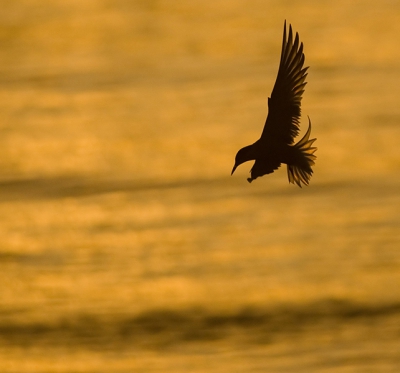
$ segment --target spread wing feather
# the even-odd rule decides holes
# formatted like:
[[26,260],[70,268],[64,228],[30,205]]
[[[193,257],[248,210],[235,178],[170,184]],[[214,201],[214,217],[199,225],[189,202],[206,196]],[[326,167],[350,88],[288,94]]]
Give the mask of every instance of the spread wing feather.
[[268,100],[269,112],[261,138],[267,137],[274,140],[288,144],[293,144],[296,137],[299,133],[299,128],[301,112],[301,101],[303,92],[305,87],[308,67],[303,68],[305,57],[303,51],[303,45],[299,40],[299,36],[297,32],[293,42],[293,34],[291,25],[289,25],[288,37],[285,20],[281,57],[277,78],[270,98]]

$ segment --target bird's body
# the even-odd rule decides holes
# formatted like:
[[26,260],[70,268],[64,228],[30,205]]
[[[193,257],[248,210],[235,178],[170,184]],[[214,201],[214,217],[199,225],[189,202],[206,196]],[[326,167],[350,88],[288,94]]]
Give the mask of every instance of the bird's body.
[[315,139],[308,140],[311,130],[311,124],[310,119],[308,131],[298,143],[294,144],[294,138],[299,134],[299,124],[301,111],[300,107],[302,95],[305,87],[308,67],[303,68],[304,63],[303,44],[299,44],[299,37],[297,33],[294,42],[291,25],[289,28],[289,35],[286,39],[286,21],[284,29],[281,59],[277,79],[271,96],[268,100],[269,113],[260,139],[253,144],[240,149],[236,156],[232,174],[239,165],[245,162],[254,160],[255,162],[251,170],[251,177],[247,180],[251,182],[258,177],[274,172],[282,163],[287,164],[289,182],[294,183],[301,187],[301,182],[307,186],[313,171],[311,167],[314,163],[316,147],[311,147]]

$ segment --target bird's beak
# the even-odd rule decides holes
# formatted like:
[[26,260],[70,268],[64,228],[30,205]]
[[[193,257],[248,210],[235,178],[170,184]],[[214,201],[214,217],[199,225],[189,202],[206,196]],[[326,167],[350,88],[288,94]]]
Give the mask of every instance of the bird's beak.
[[237,167],[237,165],[235,164],[232,170],[231,174],[232,176]]

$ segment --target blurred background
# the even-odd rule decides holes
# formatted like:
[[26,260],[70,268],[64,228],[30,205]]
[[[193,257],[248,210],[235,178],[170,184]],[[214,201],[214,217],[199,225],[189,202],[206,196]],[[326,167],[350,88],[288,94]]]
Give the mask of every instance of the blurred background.
[[[400,3],[396,1],[357,1],[166,0],[20,0],[2,2],[0,16],[0,371],[6,372],[400,372]],[[318,158],[310,186],[301,189],[288,183],[285,167],[248,185],[246,179],[252,164],[244,164],[230,177],[236,151],[259,138],[267,112],[267,102],[277,74],[285,18],[299,33],[310,69],[302,106],[302,136],[309,116],[312,120]]]

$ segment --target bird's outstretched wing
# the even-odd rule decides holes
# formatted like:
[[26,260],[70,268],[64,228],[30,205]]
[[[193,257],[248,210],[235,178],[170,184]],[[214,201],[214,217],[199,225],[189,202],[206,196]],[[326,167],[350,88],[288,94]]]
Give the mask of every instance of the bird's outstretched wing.
[[305,87],[308,67],[303,68],[305,57],[303,51],[303,44],[299,42],[299,36],[297,32],[293,41],[293,34],[291,25],[289,25],[289,32],[287,38],[286,25],[285,20],[284,28],[282,48],[280,64],[276,81],[271,96],[268,100],[269,112],[261,138],[267,137],[288,144],[293,144],[295,138],[299,132],[299,126],[301,111],[300,109],[302,96]]

